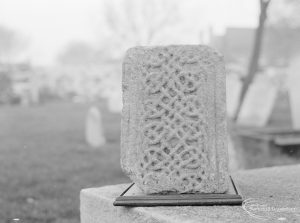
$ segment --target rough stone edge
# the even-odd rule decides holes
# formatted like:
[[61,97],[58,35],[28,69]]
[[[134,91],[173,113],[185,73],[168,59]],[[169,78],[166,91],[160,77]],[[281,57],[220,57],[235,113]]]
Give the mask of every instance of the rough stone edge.
[[227,191],[229,187],[229,183],[227,179],[229,179],[229,159],[228,155],[227,128],[227,121],[226,98],[226,72],[224,58],[218,51],[213,52],[217,54],[221,65],[217,67],[216,74],[216,104],[216,132],[217,140],[216,145],[218,149],[218,153],[217,155],[222,157],[225,159],[219,159],[218,173],[220,174],[219,180],[219,184],[218,186],[219,190]]
[[[133,143],[137,140],[130,139],[134,136],[137,136],[138,132],[138,129],[132,129],[132,126],[136,126],[129,123],[138,120],[138,114],[131,112],[137,112],[137,109],[131,109],[130,107],[134,106],[134,101],[137,101],[137,97],[133,98],[132,96],[136,96],[137,88],[136,90],[137,85],[131,82],[137,81],[132,75],[136,73],[132,71],[130,72],[129,71],[134,69],[138,69],[138,66],[129,66],[134,63],[138,63],[138,59],[142,49],[142,47],[134,47],[127,50],[124,59],[122,66],[122,81],[123,105],[121,121],[121,154],[120,161],[122,170],[132,179],[133,179],[135,175],[132,169],[137,167],[129,164],[135,163],[138,159],[138,152],[136,149],[133,153],[132,150],[128,150],[127,148],[133,148],[137,149],[137,146]],[[135,130],[134,134],[130,133]],[[134,87],[128,87],[132,85]],[[134,119],[130,118],[134,116]],[[128,73],[130,73],[129,77]]]

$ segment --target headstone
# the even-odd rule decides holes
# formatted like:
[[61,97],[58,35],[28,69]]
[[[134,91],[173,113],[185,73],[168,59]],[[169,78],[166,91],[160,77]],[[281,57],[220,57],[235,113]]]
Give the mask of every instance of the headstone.
[[228,190],[228,159],[227,148],[225,76],[223,57],[214,50],[206,46],[190,46],[144,47],[135,47],[128,51],[123,64],[123,103],[121,143],[121,160],[122,168],[145,194],[169,191],[180,193],[192,193],[196,192],[211,193],[222,193]]
[[229,117],[233,117],[236,111],[238,105],[240,94],[242,88],[242,84],[238,77],[237,76],[229,75],[226,78],[226,99],[227,109],[227,113]]
[[292,120],[293,128],[296,129],[300,129],[300,57],[293,59],[292,61],[289,68],[288,69],[288,85],[290,101]]
[[85,133],[86,141],[90,146],[95,148],[98,147],[103,146],[105,143],[105,139],[102,124],[102,120],[101,115],[99,111],[96,107],[91,107],[88,112],[87,114],[85,128]]
[[256,79],[254,83],[250,86],[243,103],[238,119],[238,124],[248,126],[258,127],[262,127],[266,125],[271,113],[277,96],[278,90],[278,86],[271,81],[270,78],[261,78]]

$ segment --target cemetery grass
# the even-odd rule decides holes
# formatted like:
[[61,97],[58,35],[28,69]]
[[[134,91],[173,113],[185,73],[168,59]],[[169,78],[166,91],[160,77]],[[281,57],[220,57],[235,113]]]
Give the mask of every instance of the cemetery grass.
[[[107,141],[106,145],[99,149],[88,148],[84,140],[84,121],[89,105],[75,104],[63,102],[54,103],[30,107],[0,107],[0,191],[0,222],[7,223],[11,222],[34,223],[74,223],[79,222],[79,195],[80,189],[90,187],[97,187],[105,185],[129,182],[120,169],[119,156],[120,115],[109,113],[105,108],[104,103],[98,103],[103,115],[105,134]],[[21,219],[16,222],[12,219]]]

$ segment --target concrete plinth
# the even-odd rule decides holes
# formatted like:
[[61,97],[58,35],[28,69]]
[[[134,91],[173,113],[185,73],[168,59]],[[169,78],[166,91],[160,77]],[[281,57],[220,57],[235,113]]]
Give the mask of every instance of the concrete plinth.
[[[114,199],[120,195],[128,186],[127,184],[108,186],[97,188],[82,189],[80,197],[81,203],[80,207],[81,215],[81,223],[85,223],[120,222],[124,223],[129,222],[133,223],[138,222],[152,223],[153,222],[175,223],[226,222],[263,222],[277,222],[300,222],[300,165],[291,166],[267,168],[238,172],[234,174],[237,185],[238,184],[244,199],[249,200],[249,203],[245,202],[244,207],[240,206],[212,206],[192,207],[188,206],[184,207],[139,207],[133,208],[117,207],[113,206]],[[251,209],[251,204],[257,204],[254,209]]]

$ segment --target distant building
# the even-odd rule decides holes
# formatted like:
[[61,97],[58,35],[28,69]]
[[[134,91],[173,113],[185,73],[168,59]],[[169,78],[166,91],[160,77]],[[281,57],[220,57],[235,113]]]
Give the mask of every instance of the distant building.
[[[300,53],[300,29],[280,28],[272,28],[270,27],[265,29],[264,37],[262,46],[261,63],[259,63],[263,66],[287,66],[291,58],[295,55]],[[255,35],[255,29],[251,28],[237,28],[231,27],[226,29],[225,34],[221,36],[213,35],[211,38],[211,45],[218,49],[225,57],[226,63],[237,63],[243,66],[248,66],[249,60],[252,52],[254,39]]]

